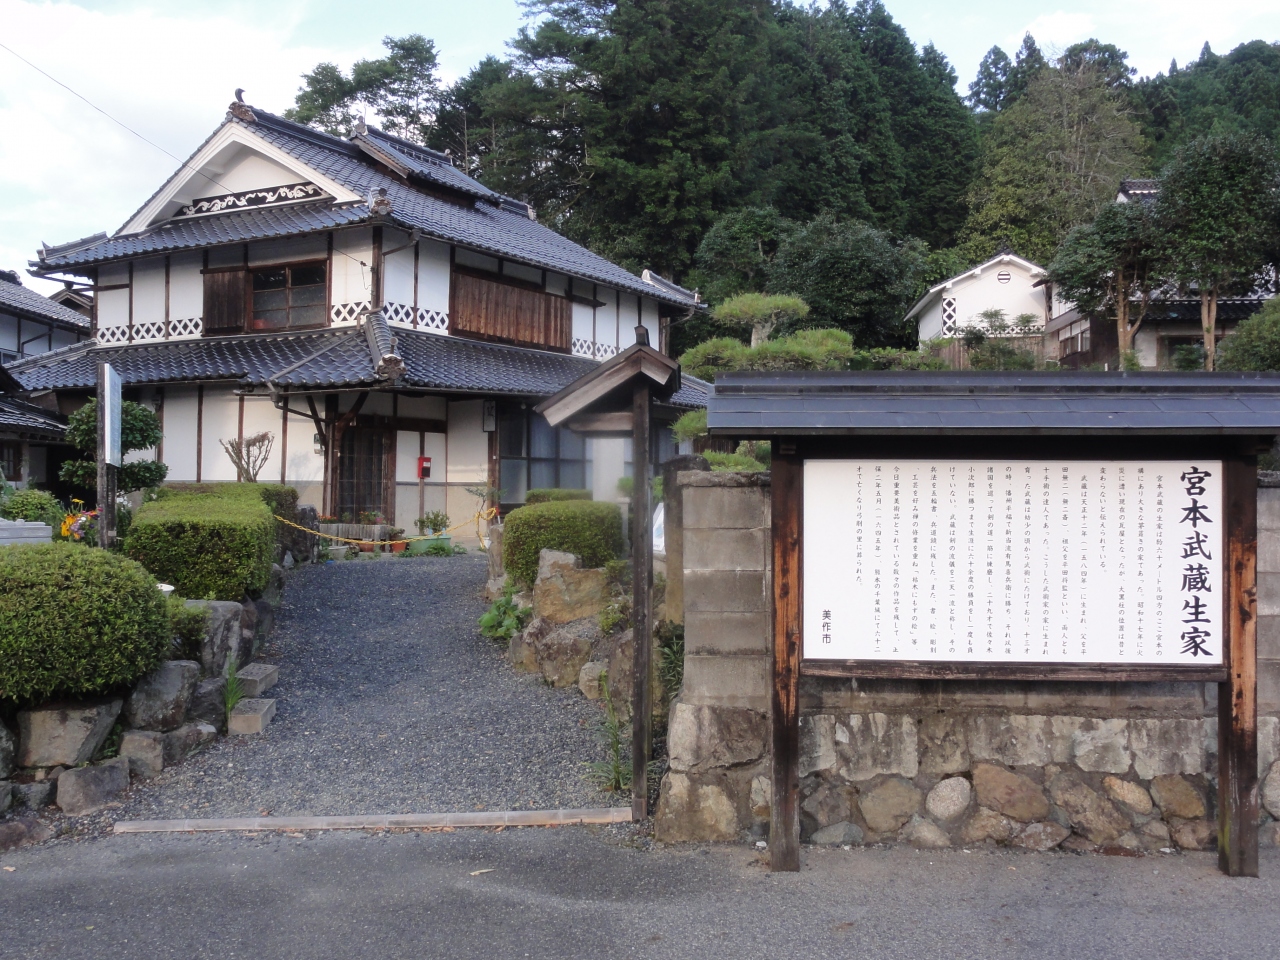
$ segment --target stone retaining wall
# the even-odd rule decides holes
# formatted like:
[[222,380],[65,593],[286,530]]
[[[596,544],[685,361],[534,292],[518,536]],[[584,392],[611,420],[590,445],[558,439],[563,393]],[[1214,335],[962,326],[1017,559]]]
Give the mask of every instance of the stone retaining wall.
[[[1040,849],[1209,847],[1215,842],[1217,755],[1216,685],[851,680],[812,677],[801,680],[801,836],[812,843],[905,842],[927,847],[990,841]],[[769,812],[770,604],[769,475],[680,472],[684,517],[685,672],[683,689],[673,703],[668,738],[670,768],[663,781],[655,829],[667,840],[732,840],[745,834],[767,837]],[[1280,798],[1280,701],[1280,486],[1259,493],[1259,767],[1264,777],[1264,842],[1277,836]]]

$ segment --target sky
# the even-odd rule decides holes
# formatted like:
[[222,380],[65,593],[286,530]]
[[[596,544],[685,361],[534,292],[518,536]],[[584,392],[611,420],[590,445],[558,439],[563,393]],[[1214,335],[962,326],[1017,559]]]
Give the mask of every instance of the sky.
[[[435,41],[446,81],[459,78],[488,53],[501,56],[524,20],[517,0],[379,0],[378,4],[314,0],[188,0],[181,4],[151,0],[0,0],[0,42],[93,103],[94,107],[0,48],[0,267],[23,271],[42,241],[60,243],[101,231],[114,232],[221,122],[236,87],[244,88],[247,102],[277,113],[291,105],[302,75],[319,62],[332,61],[347,70],[356,59],[379,56],[383,36],[421,33]],[[931,41],[953,62],[964,94],[984,53],[996,43],[1012,54],[1028,30],[1047,51],[1093,36],[1124,48],[1141,76],[1167,70],[1171,58],[1183,63],[1195,58],[1206,41],[1220,54],[1247,40],[1280,41],[1280,0],[1215,0],[1210,16],[1200,0],[1073,0],[1069,3],[1020,3],[1007,0],[885,0],[887,8],[919,47]],[[58,285],[24,276],[27,284],[48,294]],[[155,145],[151,145],[94,109],[95,105]]]

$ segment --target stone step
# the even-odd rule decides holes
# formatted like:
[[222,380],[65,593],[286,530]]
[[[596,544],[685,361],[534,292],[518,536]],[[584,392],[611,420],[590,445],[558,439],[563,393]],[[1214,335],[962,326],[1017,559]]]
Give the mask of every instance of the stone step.
[[248,698],[240,701],[228,717],[228,735],[255,735],[263,733],[276,713],[276,700],[267,698]]
[[278,679],[279,670],[277,665],[261,663],[251,663],[237,671],[236,676],[240,681],[243,693],[246,698],[259,698],[276,683]]

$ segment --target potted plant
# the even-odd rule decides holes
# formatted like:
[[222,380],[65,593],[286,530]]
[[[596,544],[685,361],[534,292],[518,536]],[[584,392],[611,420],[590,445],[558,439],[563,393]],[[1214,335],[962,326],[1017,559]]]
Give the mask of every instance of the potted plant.
[[443,511],[431,511],[415,521],[420,535],[431,538],[424,540],[415,540],[410,546],[410,553],[416,555],[425,554],[431,544],[441,544],[448,545],[452,539],[445,532],[450,526],[448,514]]
[[387,531],[387,539],[391,541],[390,547],[392,553],[400,553],[405,551],[408,545],[407,541],[397,539],[403,536],[405,532],[403,528],[392,528]]

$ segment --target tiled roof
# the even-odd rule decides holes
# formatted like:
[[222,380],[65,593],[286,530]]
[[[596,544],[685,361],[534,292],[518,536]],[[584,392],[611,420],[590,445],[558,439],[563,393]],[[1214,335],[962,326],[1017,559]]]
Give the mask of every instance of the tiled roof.
[[1271,435],[1280,433],[1280,373],[930,373],[807,372],[721,374],[707,406],[710,432],[737,436],[816,435],[884,435],[937,436],[960,435]]
[[0,312],[21,314],[20,315],[71,326],[86,332],[90,329],[91,324],[88,318],[22,285],[0,280]]
[[65,434],[65,425],[58,417],[43,409],[14,398],[0,396],[0,434],[8,434],[17,433],[33,439],[62,439]]
[[[7,368],[27,390],[86,389],[94,386],[98,360],[110,361],[126,383],[152,383],[233,380],[245,386],[270,384],[293,389],[391,385],[378,377],[376,362],[389,352],[381,334],[375,335],[376,351],[363,327],[308,332],[228,337],[134,345],[96,347],[88,343],[20,361]],[[597,366],[597,361],[563,354],[396,328],[395,350],[403,359],[406,373],[394,384],[399,387],[485,395],[550,396]],[[681,390],[668,402],[684,407],[703,406],[710,388],[702,381],[685,376]]]
[[[418,229],[423,235],[644,295],[680,306],[692,306],[693,296],[679,287],[649,283],[531,219],[524,205],[501,197],[461,172],[434,159],[433,152],[417,149],[371,128],[364,137],[382,149],[395,150],[398,161],[446,190],[431,192],[408,185],[380,170],[357,144],[254,109],[255,122],[230,119],[363,198],[385,189],[392,206],[389,220],[406,229]],[[221,215],[163,225],[139,233],[74,244],[69,250],[47,247],[36,267],[69,269],[132,256],[328,229],[374,219],[365,203],[341,205],[303,204]]]

